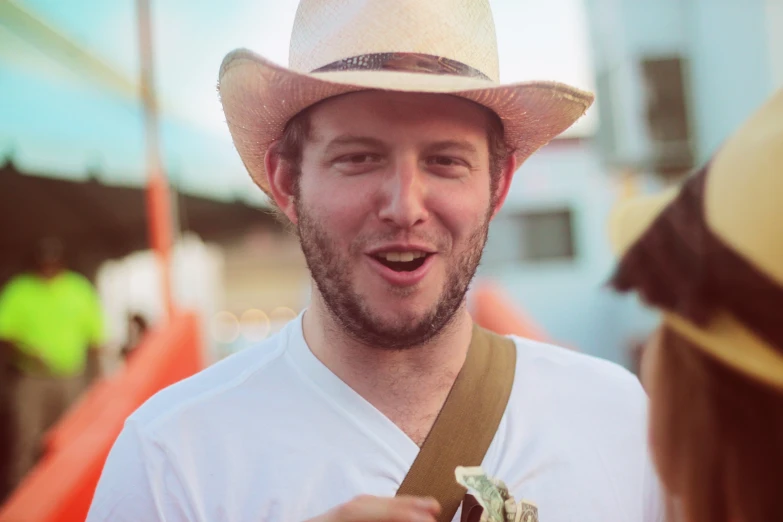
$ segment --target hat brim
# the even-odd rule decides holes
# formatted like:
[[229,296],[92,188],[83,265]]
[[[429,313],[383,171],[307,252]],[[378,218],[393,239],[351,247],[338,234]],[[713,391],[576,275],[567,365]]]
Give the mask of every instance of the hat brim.
[[241,49],[229,53],[221,65],[218,88],[227,124],[238,152],[255,183],[268,194],[268,183],[264,165],[264,157],[269,146],[281,136],[287,122],[304,109],[330,97],[365,90],[383,90],[409,92],[449,94],[467,99],[487,107],[499,116],[504,126],[504,139],[515,152],[518,164],[568,128],[582,116],[593,102],[593,94],[556,82],[530,82],[502,85],[476,78],[395,71],[344,71],[304,74],[279,66],[248,50]]
[[675,187],[659,194],[631,198],[619,202],[612,210],[609,220],[609,227],[610,243],[616,255],[621,256],[638,240],[666,207],[676,196],[678,191]]
[[[712,357],[754,379],[783,391],[783,359],[778,351],[769,346],[766,342],[728,313],[720,313],[713,317],[706,327],[702,327],[677,314],[663,311],[663,320],[666,325]],[[679,192],[677,187],[656,195],[633,198],[619,203],[613,210],[610,216],[610,242],[616,254],[621,257],[642,236]]]

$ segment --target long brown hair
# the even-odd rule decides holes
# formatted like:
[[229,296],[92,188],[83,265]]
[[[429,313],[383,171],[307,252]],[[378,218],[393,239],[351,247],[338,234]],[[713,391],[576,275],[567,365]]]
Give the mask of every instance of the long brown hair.
[[664,327],[656,353],[650,386],[651,398],[651,441],[656,466],[663,483],[670,495],[670,512],[675,503],[687,522],[760,522],[783,521],[783,394],[745,377],[704,353],[700,348],[670,329]]

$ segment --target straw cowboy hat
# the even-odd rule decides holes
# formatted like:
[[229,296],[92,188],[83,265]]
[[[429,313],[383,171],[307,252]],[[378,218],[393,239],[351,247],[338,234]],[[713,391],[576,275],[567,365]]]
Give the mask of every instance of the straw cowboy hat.
[[641,198],[620,204],[610,219],[612,243],[623,257],[612,281],[613,286],[621,291],[636,290],[651,304],[663,310],[665,324],[723,363],[752,378],[783,391],[783,90],[780,90],[727,141],[706,167],[691,177],[679,188],[657,196]]
[[254,181],[268,194],[264,157],[269,146],[280,137],[288,120],[307,107],[334,96],[367,89],[450,94],[476,102],[494,111],[503,120],[505,141],[515,153],[519,164],[535,151],[572,125],[591,105],[594,95],[569,86],[553,82],[534,82],[500,85],[496,36],[491,10],[486,0],[302,0],[297,10],[290,43],[289,68],[282,67],[248,50],[235,50],[225,57],[219,73],[219,92],[228,126],[237,149]]

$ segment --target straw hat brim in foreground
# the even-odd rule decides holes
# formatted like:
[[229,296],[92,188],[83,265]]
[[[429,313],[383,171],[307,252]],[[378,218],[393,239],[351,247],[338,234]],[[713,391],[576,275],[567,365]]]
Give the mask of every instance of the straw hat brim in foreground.
[[[664,324],[721,362],[756,380],[783,391],[783,358],[779,352],[769,345],[750,329],[730,314],[721,311],[714,315],[706,327],[700,326],[678,314],[663,310],[662,315]],[[671,189],[659,194],[634,198],[621,202],[613,211],[610,217],[610,242],[617,255],[622,257],[653,224],[679,193],[679,189]]]
[[282,67],[248,50],[240,49],[228,54],[221,65],[218,89],[229,129],[238,152],[255,183],[268,195],[268,184],[263,158],[271,144],[281,137],[286,123],[299,112],[325,99],[353,92],[369,90],[449,94],[475,102],[495,112],[503,122],[505,142],[515,151],[518,166],[534,152],[567,129],[583,115],[593,102],[592,94],[567,85],[554,82],[530,82],[502,85],[483,79],[453,75],[395,71],[371,71],[365,70],[322,72],[305,74]]

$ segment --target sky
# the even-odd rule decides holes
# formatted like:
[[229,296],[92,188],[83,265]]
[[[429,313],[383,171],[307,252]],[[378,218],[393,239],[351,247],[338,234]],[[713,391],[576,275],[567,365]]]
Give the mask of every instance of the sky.
[[[216,91],[217,74],[223,57],[232,49],[243,47],[253,50],[280,64],[288,64],[288,43],[298,0],[151,0],[156,54],[156,84],[163,107],[197,125],[226,136],[227,131]],[[557,80],[588,90],[594,90],[594,83],[583,0],[490,0],[495,19],[500,61],[501,83],[531,80]],[[138,60],[135,4],[134,0],[16,0],[31,11],[129,76],[134,77],[138,74]],[[572,130],[576,134],[591,134],[595,127],[595,115],[592,109]]]

